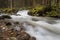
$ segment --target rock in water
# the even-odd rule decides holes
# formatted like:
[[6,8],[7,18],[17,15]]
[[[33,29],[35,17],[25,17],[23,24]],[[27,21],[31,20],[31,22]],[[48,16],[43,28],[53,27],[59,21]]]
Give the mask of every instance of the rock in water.
[[5,19],[10,19],[12,18],[8,15],[2,15],[1,17]]

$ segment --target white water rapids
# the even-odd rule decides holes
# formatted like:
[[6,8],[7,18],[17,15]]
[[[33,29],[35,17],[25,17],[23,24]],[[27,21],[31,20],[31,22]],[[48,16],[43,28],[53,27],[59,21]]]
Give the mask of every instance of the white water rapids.
[[17,12],[18,15],[22,15],[20,16],[11,15],[12,19],[12,20],[17,21],[21,23],[23,23],[23,25],[25,29],[26,32],[32,36],[36,37],[36,40],[60,40],[60,19],[56,19],[48,17],[41,17],[29,16],[28,14],[28,10],[25,10]]

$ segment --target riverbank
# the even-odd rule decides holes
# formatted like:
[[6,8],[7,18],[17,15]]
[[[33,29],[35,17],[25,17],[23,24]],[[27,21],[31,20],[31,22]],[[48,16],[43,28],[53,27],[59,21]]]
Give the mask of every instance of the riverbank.
[[0,9],[0,13],[9,14],[15,14],[19,11],[24,10],[29,10],[28,14],[32,16],[36,16],[41,17],[39,16],[45,17],[49,17],[60,18],[60,9],[59,7],[57,11],[56,6],[50,6],[52,7],[46,6],[48,7],[44,6],[40,6],[42,5],[38,6],[37,6],[33,8],[34,7],[29,7],[25,8],[27,7],[21,8],[17,9],[19,8],[15,8],[9,9],[11,8],[6,8]]

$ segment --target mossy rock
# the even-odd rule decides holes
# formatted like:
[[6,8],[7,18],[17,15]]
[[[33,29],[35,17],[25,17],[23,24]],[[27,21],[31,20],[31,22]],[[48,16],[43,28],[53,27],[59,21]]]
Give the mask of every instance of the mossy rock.
[[1,17],[5,19],[10,19],[12,18],[8,15],[2,15]]
[[37,6],[34,8],[30,9],[29,13],[27,14],[34,16],[38,16],[38,12],[39,12],[45,9],[45,6],[43,6],[39,5],[41,6]]
[[44,6],[36,6],[36,7],[31,9],[30,12],[32,12],[32,13],[40,11],[44,9],[46,7]]

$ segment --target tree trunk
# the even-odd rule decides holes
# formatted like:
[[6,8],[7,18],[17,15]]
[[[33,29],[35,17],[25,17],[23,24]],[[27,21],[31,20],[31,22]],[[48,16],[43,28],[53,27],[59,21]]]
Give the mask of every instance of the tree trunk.
[[56,11],[59,11],[59,0],[56,0]]

